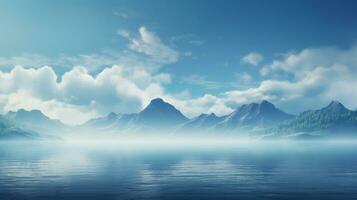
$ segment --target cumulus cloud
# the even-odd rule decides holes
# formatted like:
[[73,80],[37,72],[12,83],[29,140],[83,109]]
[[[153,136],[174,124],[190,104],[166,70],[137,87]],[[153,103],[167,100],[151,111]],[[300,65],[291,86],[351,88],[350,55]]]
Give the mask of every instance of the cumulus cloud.
[[251,65],[256,66],[262,62],[264,58],[260,53],[254,52],[252,52],[244,56],[241,60],[242,63],[246,63]]
[[20,90],[11,94],[3,95],[0,94],[0,99],[1,111],[4,112],[12,111],[16,111],[20,109],[31,110],[40,110],[47,116],[53,119],[59,119],[66,123],[71,124],[83,122],[94,116],[96,116],[99,114],[89,106],[77,106],[73,105],[53,99],[49,100],[44,100],[34,96],[30,93],[24,90]]

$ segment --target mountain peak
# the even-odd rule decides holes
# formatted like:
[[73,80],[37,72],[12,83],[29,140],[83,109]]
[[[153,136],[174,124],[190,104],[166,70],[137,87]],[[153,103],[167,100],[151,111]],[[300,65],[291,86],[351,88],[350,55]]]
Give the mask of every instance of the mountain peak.
[[152,99],[149,104],[145,107],[143,111],[140,112],[145,112],[149,110],[157,109],[161,110],[162,109],[168,109],[172,110],[177,109],[174,106],[166,102],[161,98],[154,98],[156,99]]
[[150,103],[151,104],[165,103],[163,99],[161,98],[155,98],[151,100]]
[[234,112],[227,116],[223,123],[225,123],[224,127],[225,126],[232,127],[236,127],[242,125],[260,125],[269,126],[283,121],[292,118],[292,115],[286,113],[277,108],[271,103],[266,100],[264,100],[259,103],[255,103],[245,104],[237,108]]
[[195,118],[203,118],[208,116],[208,114],[203,113],[198,116]]
[[217,117],[215,113],[211,112],[213,113],[207,114],[203,113],[201,114],[197,117],[196,118],[196,119],[203,118],[216,118]]
[[332,100],[329,105],[330,107],[330,105],[333,106],[342,106],[344,105],[340,102],[336,100]]
[[152,124],[159,125],[180,123],[186,121],[187,119],[183,114],[172,105],[164,101],[164,100],[160,98],[156,98],[152,100],[151,101],[148,106],[139,113],[138,120],[146,124]]
[[262,100],[260,104],[263,105],[274,105],[272,103],[266,100]]
[[141,110],[141,114],[142,112],[146,112],[150,110],[157,110],[155,109],[162,110],[177,110],[174,106],[164,101],[163,99],[159,98],[154,98],[156,99],[152,99],[147,107],[142,111]]
[[208,115],[212,117],[217,117],[215,113],[213,113],[213,112]]
[[110,112],[107,116],[107,118],[116,118],[118,115],[116,113],[112,112]]
[[41,112],[42,111],[36,109],[32,110],[26,110],[22,108],[14,112],[9,112],[9,113],[21,116],[22,117],[33,117],[48,118],[48,117]]
[[348,112],[349,110],[341,103],[338,101],[335,100],[331,101],[329,105],[321,110],[331,112],[337,112],[339,113],[344,112]]

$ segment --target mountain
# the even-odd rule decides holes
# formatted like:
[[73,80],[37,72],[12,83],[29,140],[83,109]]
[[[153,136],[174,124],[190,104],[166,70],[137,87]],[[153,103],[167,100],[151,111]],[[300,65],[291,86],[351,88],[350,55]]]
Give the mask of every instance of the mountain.
[[321,109],[317,110],[312,110],[303,112],[296,117],[292,120],[286,123],[279,125],[274,131],[279,134],[283,134],[306,133],[321,133],[326,135],[333,134],[334,136],[350,134],[357,134],[357,111],[353,111],[348,109],[341,103],[337,101],[332,101],[329,105]]
[[329,105],[325,107],[320,110],[321,113],[335,114],[339,114],[339,115],[348,113],[349,111],[350,113],[350,110],[346,108],[343,104],[338,101],[331,101]]
[[113,112],[111,112],[106,116],[93,119],[90,120],[80,126],[80,129],[90,131],[90,130],[94,130],[98,131],[98,130],[110,132],[119,132],[124,131],[130,129],[135,129],[135,123],[137,115],[136,113],[132,114],[117,114]]
[[110,126],[118,119],[119,115],[113,112],[111,112],[106,116],[93,119],[91,119],[81,126],[88,127],[106,127]]
[[90,120],[81,127],[100,129],[108,131],[121,132],[150,132],[161,131],[170,132],[176,128],[179,125],[189,120],[178,110],[172,105],[164,101],[160,98],[156,98],[151,101],[148,106],[138,113],[128,114],[119,114],[111,113],[107,116]]
[[176,126],[185,122],[189,120],[178,110],[172,105],[164,101],[160,98],[157,98],[152,100],[151,101],[148,106],[139,113],[138,114],[136,119],[136,123],[145,126],[159,128],[169,128],[173,126]]
[[250,127],[248,128],[257,127],[269,127],[290,119],[295,116],[288,114],[277,108],[271,103],[265,100],[260,103],[256,103],[246,104],[239,107],[233,112],[227,116],[224,120],[217,125],[218,128],[222,129],[230,129],[239,128],[246,127],[244,128]]
[[5,117],[9,120],[14,122],[19,126],[23,128],[41,133],[50,133],[59,132],[66,128],[66,127],[63,123],[58,120],[51,119],[38,110],[34,110],[28,111],[23,109],[19,109],[19,110],[15,112],[11,111],[6,114]]
[[217,116],[213,113],[209,114],[202,114],[190,120],[182,125],[177,132],[184,133],[188,132],[190,133],[205,132],[210,131],[208,132],[214,131],[214,126],[223,120],[226,117],[219,117]]
[[13,123],[3,116],[0,116],[0,140],[15,139],[27,139],[25,140],[32,139],[38,139],[39,137],[40,136],[36,133],[31,131],[25,130],[22,129],[16,126],[17,125]]

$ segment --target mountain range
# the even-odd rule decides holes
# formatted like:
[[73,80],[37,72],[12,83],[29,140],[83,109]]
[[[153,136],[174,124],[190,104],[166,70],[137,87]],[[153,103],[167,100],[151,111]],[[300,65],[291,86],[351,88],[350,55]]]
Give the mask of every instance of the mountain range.
[[0,132],[28,137],[33,135],[44,134],[59,134],[70,131],[75,132],[80,131],[94,134],[98,132],[104,133],[127,134],[175,134],[179,135],[186,134],[234,134],[238,135],[243,134],[264,136],[284,137],[299,136],[303,135],[324,136],[357,135],[357,111],[353,111],[346,108],[339,101],[333,101],[326,107],[316,110],[311,110],[303,112],[296,116],[287,113],[274,106],[273,104],[265,100],[258,103],[253,103],[241,105],[231,113],[225,116],[218,116],[213,113],[207,114],[202,114],[194,118],[190,119],[185,116],[176,108],[160,98],[153,99],[140,113],[124,114],[111,112],[106,116],[92,119],[79,126],[71,127],[64,124],[57,120],[50,119],[39,110],[28,111],[21,109],[16,112],[10,112],[0,118]]

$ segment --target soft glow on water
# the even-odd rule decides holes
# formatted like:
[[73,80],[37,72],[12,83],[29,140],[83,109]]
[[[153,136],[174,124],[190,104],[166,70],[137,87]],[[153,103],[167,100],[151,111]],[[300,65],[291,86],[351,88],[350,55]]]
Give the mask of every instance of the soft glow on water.
[[172,141],[167,139],[157,140],[144,140],[124,139],[120,141],[90,140],[84,141],[42,142],[2,142],[0,146],[0,191],[1,199],[142,199],[190,199],[194,198],[205,199],[264,199],[268,198],[289,199],[293,197],[297,199],[336,199],[357,197],[357,143],[350,141],[332,143],[328,141],[322,142],[295,142],[283,141],[275,142],[222,140],[218,143],[213,140],[199,141],[185,139]]

